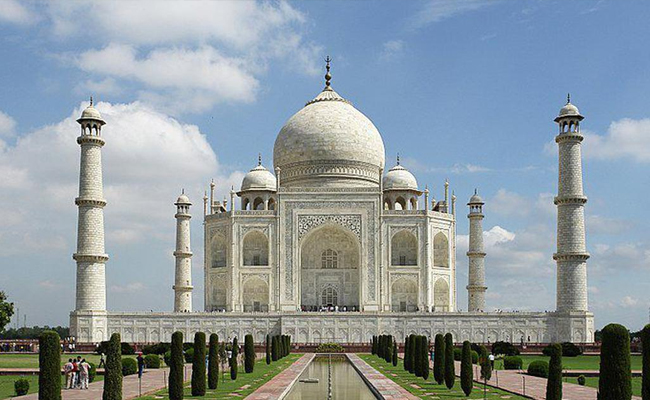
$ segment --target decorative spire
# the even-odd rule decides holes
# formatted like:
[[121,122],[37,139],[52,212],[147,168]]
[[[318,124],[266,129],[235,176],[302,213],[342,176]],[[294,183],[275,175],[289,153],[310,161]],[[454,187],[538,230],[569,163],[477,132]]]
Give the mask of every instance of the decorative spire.
[[330,65],[331,59],[329,55],[328,55],[325,60],[326,62],[326,71],[327,71],[325,75],[326,85],[326,89],[330,88],[330,82],[332,77],[330,73]]
[[567,104],[570,104],[570,93],[567,93]]
[[262,158],[261,153],[258,153],[258,166],[261,166],[262,164]]
[[210,184],[211,188],[214,188],[215,186],[214,179],[212,179]]
[[182,194],[186,194],[184,192],[184,188],[182,188]]
[[396,160],[398,167],[400,164],[400,156],[398,152],[397,154]]
[[93,105],[93,98],[91,94],[90,99],[90,107],[94,106]]
[[477,188],[475,188],[474,194],[477,195],[478,193],[477,192]]

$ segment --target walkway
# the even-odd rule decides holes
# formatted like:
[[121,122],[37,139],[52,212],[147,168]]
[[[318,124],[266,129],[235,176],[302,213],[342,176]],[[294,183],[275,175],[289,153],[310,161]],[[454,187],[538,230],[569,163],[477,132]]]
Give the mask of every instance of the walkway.
[[420,399],[415,396],[386,376],[372,367],[363,360],[359,358],[356,354],[348,353],[347,355],[349,359],[363,378],[374,391],[379,394],[381,399],[390,400],[403,400]]
[[[141,391],[142,395],[148,394],[157,391],[166,387],[169,371],[168,367],[163,369],[149,369],[143,374]],[[62,391],[62,400],[101,400],[103,391],[103,380],[91,383],[88,390],[83,390],[71,389]],[[138,398],[140,392],[138,375],[137,374],[124,377],[123,382],[123,399],[126,400]],[[187,381],[191,378],[191,364],[185,364],[185,377]],[[21,397],[21,400],[38,400],[38,393]]]
[[313,359],[316,355],[313,353],[306,353],[291,365],[263,385],[253,393],[245,398],[248,400],[272,400],[279,399],[289,391],[295,382]]

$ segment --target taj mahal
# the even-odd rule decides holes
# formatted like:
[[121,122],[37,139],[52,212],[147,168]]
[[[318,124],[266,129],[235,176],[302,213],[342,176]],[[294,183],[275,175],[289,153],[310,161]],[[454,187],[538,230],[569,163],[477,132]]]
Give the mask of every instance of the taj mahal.
[[[187,338],[199,331],[240,338],[251,332],[258,343],[268,334],[287,334],[297,343],[363,343],[380,333],[402,338],[411,333],[432,336],[450,331],[457,342],[465,340],[481,343],[498,341],[545,343],[563,341],[590,343],[594,338],[594,320],[587,303],[587,258],[584,222],[585,196],[582,189],[581,130],[582,115],[569,98],[556,117],[555,139],[559,150],[558,193],[554,201],[557,208],[557,252],[551,256],[557,261],[557,286],[556,309],[552,312],[489,312],[486,303],[486,267],[483,235],[484,202],[477,192],[467,194],[467,208],[459,203],[446,181],[438,186],[442,198],[436,200],[398,160],[387,165],[381,133],[371,120],[332,88],[329,60],[324,89],[286,121],[276,137],[273,153],[273,168],[266,168],[261,159],[244,177],[240,187],[230,191],[230,199],[216,200],[214,181],[202,198],[204,267],[202,277],[192,276],[192,249],[190,243],[191,200],[185,192],[176,200],[176,234],[175,267],[169,266],[170,278],[174,273],[174,303],[169,312],[120,312],[107,309],[105,275],[112,272],[104,246],[103,209],[107,204],[103,196],[101,148],[110,144],[110,129],[104,138],[102,130],[105,122],[91,102],[78,120],[82,131],[77,141],[81,149],[79,195],[75,201],[79,211],[77,250],[73,256],[77,265],[75,310],[70,313],[70,330],[80,343],[101,342],[117,331],[127,343],[169,341],[173,332],[182,331]],[[469,252],[461,255],[456,252],[456,221],[466,216],[469,220]],[[463,293],[457,293],[457,256],[469,258],[468,282]],[[204,309],[198,310],[192,306],[193,279],[204,280]],[[458,310],[458,295],[468,296],[468,310]]]

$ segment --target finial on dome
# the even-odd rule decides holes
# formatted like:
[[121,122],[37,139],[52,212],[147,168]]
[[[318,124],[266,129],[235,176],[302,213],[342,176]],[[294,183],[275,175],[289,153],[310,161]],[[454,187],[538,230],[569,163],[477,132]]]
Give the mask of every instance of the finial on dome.
[[332,77],[330,73],[330,65],[331,59],[329,55],[328,55],[325,60],[326,62],[326,71],[327,71],[325,75],[326,83],[326,88],[330,88],[330,82]]
[[570,104],[570,93],[567,93],[567,104]]
[[261,153],[258,153],[258,166],[261,166],[262,164],[262,158]]
[[182,188],[182,194],[186,194],[184,192],[184,188]]
[[478,193],[477,192],[477,188],[475,188],[474,194],[477,195]]
[[400,164],[400,156],[398,152],[397,154],[396,160],[398,167]]
[[93,98],[91,94],[90,99],[90,107],[94,106],[93,105]]

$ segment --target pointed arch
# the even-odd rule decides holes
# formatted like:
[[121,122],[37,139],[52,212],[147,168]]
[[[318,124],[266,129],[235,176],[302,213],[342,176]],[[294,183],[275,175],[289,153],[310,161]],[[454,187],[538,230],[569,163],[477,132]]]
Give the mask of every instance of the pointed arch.
[[434,288],[434,310],[441,312],[446,312],[450,311],[450,290],[448,282],[444,278],[440,278],[435,281]]
[[391,286],[391,310],[394,312],[413,312],[417,311],[418,291],[418,287],[417,282],[412,279],[404,278],[403,277],[395,280]]
[[438,267],[449,268],[449,242],[446,235],[442,232],[440,232],[434,236],[434,267]]
[[212,242],[210,248],[210,264],[212,268],[225,267],[227,260],[227,247],[226,238],[222,235],[218,234],[213,237]]
[[244,281],[242,293],[242,300],[245,313],[246,312],[267,312],[269,308],[269,288],[267,283],[262,279],[256,276],[254,276]]
[[243,243],[243,265],[248,266],[257,266],[268,265],[268,258],[269,250],[268,239],[265,234],[259,231],[251,231],[244,236]]
[[414,266],[418,264],[418,259],[417,255],[418,251],[418,244],[416,236],[407,230],[402,230],[394,234],[391,240],[391,265],[408,266]]

